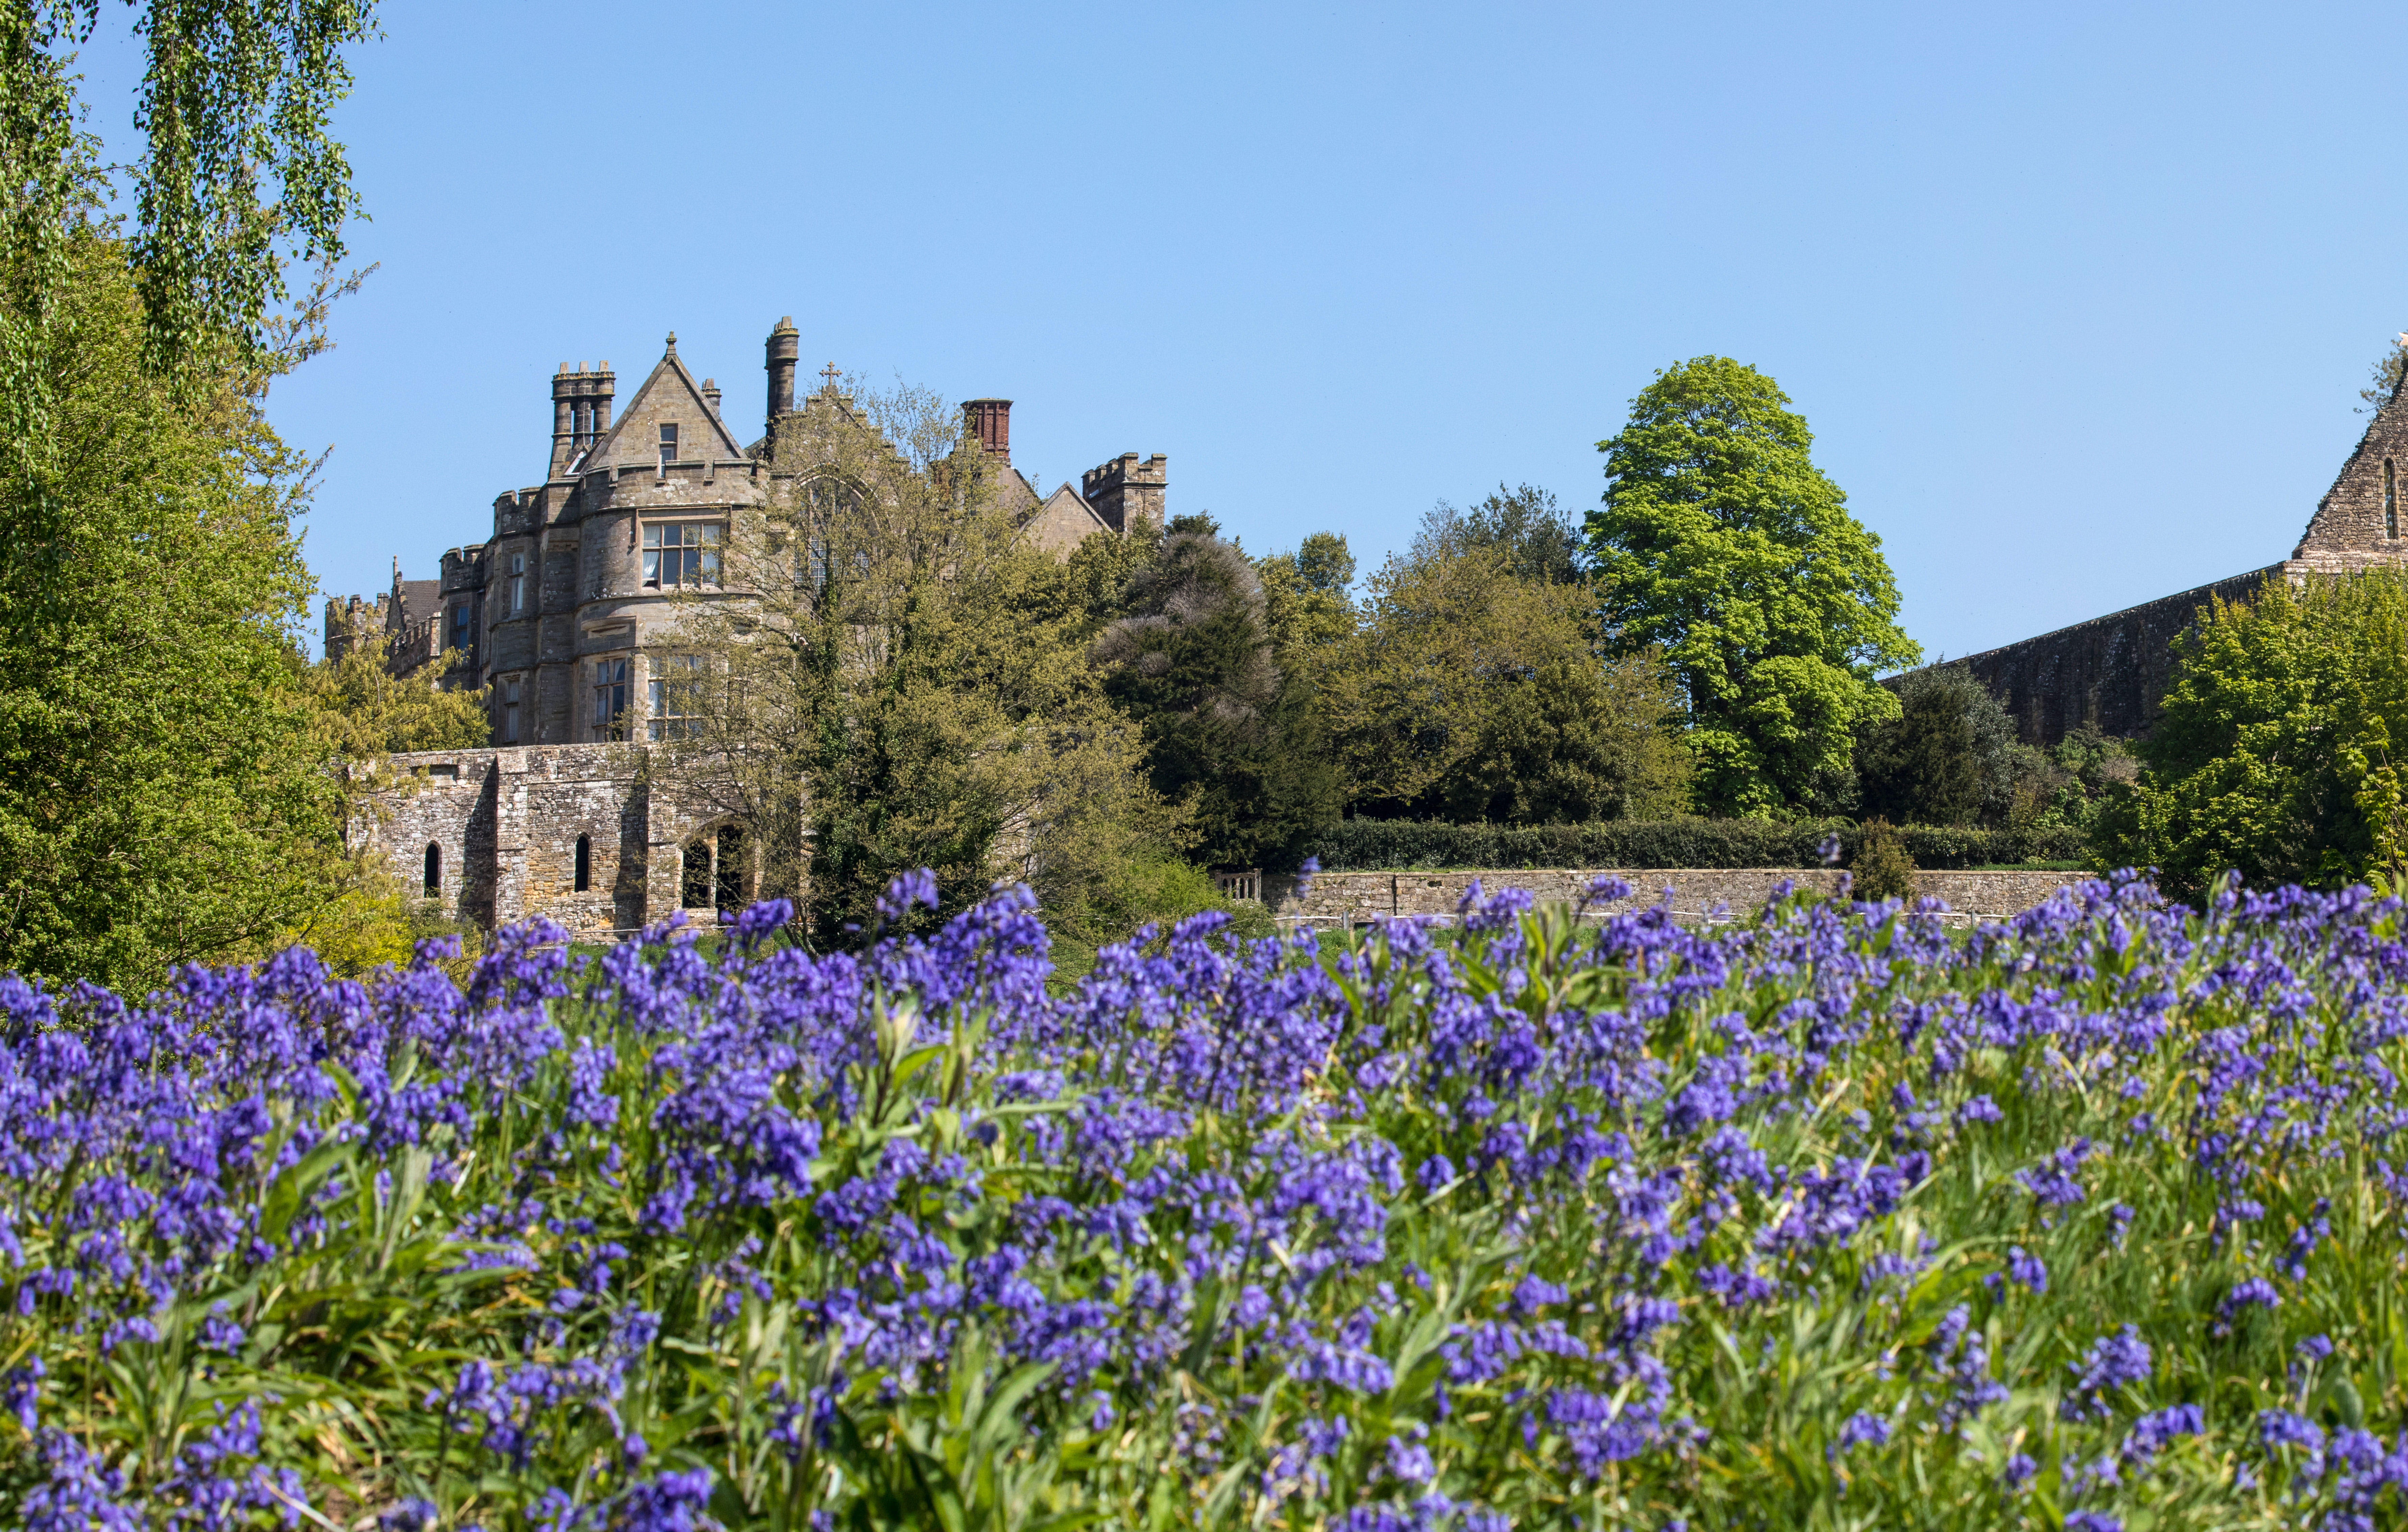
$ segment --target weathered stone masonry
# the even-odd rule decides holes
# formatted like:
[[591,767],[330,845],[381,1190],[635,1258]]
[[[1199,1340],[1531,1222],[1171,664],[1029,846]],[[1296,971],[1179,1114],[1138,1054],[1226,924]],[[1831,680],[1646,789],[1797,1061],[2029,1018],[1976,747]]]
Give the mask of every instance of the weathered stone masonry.
[[2152,726],[2172,680],[2173,641],[2212,600],[2243,600],[2267,580],[2347,572],[2408,563],[2408,544],[2401,536],[2408,509],[2401,501],[2408,481],[2408,398],[2396,396],[2380,409],[2320,503],[2289,559],[2254,571],[1971,656],[1962,662],[2003,703],[2026,743],[2048,746],[2086,723],[2116,737],[2143,736]]
[[[651,752],[638,745],[590,744],[410,753],[390,758],[402,786],[375,795],[373,810],[352,828],[356,841],[380,847],[396,871],[435,898],[446,914],[489,927],[544,914],[581,938],[597,938],[658,923],[682,908],[702,923],[711,923],[723,889],[741,903],[752,895],[757,873],[742,859],[705,867],[700,882],[713,896],[690,907],[685,902],[689,855],[697,848],[716,859],[725,820],[690,803],[647,770]],[[583,841],[584,887],[579,887],[580,842]]]
[[[1404,916],[1452,916],[1476,880],[1485,891],[1522,888],[1543,899],[1577,903],[1594,880],[1606,876],[1621,877],[1632,889],[1625,899],[1590,906],[1592,917],[1655,906],[1663,901],[1682,920],[1704,919],[1721,911],[1744,920],[1761,909],[1778,886],[1786,881],[1826,896],[1837,889],[1837,869],[1720,868],[1713,869],[1532,869],[1361,871],[1318,874],[1300,891],[1297,878],[1270,879],[1264,900],[1281,924],[1339,930]],[[2003,918],[2035,906],[2084,875],[2036,871],[1996,872],[1928,870],[1916,873],[1915,894],[1944,900],[1957,923]]]
[[[677,656],[683,602],[744,599],[719,584],[721,551],[767,506],[778,480],[816,470],[778,460],[782,421],[861,429],[861,416],[828,368],[825,384],[797,401],[799,332],[782,319],[765,341],[766,418],[763,436],[747,447],[722,416],[723,391],[688,371],[670,336],[663,356],[614,419],[616,377],[609,365],[563,364],[550,381],[551,428],[545,481],[497,495],[488,541],[445,551],[437,580],[404,580],[397,560],[388,594],[327,602],[324,638],[328,656],[373,644],[393,674],[431,677],[447,688],[487,690],[494,749],[395,757],[408,786],[378,795],[376,809],[353,833],[385,847],[394,869],[457,916],[489,925],[547,914],[581,934],[625,931],[662,920],[698,890],[711,895],[695,910],[748,896],[758,881],[733,826],[682,801],[672,772],[650,770],[652,742],[674,739],[676,724],[654,712],[665,652]],[[1010,462],[1010,399],[975,398],[963,406],[971,438],[996,462],[995,493],[1031,543],[1064,557],[1090,534],[1133,535],[1167,517],[1167,458],[1124,451],[1041,497]]]

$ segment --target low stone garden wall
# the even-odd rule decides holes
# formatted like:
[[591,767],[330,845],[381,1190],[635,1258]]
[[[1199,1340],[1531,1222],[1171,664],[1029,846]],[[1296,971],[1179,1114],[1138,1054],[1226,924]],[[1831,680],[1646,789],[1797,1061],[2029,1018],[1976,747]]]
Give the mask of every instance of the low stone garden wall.
[[[1632,893],[1624,900],[1590,906],[1594,916],[1666,902],[1684,919],[1747,918],[1762,909],[1776,886],[1786,881],[1828,895],[1838,885],[1838,868],[1713,868],[1710,869],[1512,869],[1323,873],[1313,877],[1301,895],[1295,879],[1264,877],[1262,898],[1280,924],[1340,929],[1383,919],[1412,915],[1453,916],[1475,878],[1484,889],[1526,888],[1542,900],[1577,901],[1593,879],[1612,875],[1630,883]],[[1943,900],[1956,923],[2002,919],[2047,900],[2058,888],[2082,881],[2086,874],[2047,871],[1924,871],[1915,874],[1916,894]]]

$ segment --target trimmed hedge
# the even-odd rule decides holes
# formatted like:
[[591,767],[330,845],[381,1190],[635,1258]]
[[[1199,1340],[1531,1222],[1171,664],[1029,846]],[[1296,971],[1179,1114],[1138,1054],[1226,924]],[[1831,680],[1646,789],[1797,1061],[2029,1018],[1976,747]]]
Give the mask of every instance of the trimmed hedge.
[[[1821,865],[1820,846],[1828,836],[1839,836],[1843,865],[1853,862],[1862,833],[1854,823],[1842,820],[1785,823],[1684,816],[1669,819],[1528,826],[1367,820],[1342,821],[1311,847],[1325,870],[1473,868],[1634,868],[1809,867]],[[1942,869],[2034,862],[2086,861],[2088,845],[2079,831],[2062,828],[2035,832],[1908,826],[1899,832],[1918,868]]]

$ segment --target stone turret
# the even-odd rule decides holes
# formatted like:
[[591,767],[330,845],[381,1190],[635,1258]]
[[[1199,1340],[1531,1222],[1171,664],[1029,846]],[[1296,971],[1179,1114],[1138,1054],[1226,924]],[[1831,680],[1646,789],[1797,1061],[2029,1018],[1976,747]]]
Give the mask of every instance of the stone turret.
[[790,316],[784,316],[769,335],[766,344],[767,385],[767,428],[773,435],[778,420],[794,411],[795,390],[799,351],[799,337]]
[[1130,451],[1082,474],[1081,495],[1108,527],[1123,536],[1134,536],[1141,524],[1163,525],[1166,514],[1167,490],[1167,457],[1158,453],[1143,460]]

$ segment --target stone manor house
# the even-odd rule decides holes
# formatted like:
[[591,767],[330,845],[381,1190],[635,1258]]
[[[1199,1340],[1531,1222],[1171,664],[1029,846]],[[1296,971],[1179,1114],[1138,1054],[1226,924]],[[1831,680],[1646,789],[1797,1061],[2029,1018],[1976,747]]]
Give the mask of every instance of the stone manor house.
[[[611,365],[561,366],[552,380],[552,430],[544,481],[497,494],[488,540],[444,552],[437,579],[404,580],[397,559],[389,593],[326,603],[324,642],[330,659],[361,645],[380,646],[394,675],[428,675],[447,689],[489,689],[493,748],[395,757],[394,765],[418,779],[411,791],[382,794],[380,814],[357,827],[448,912],[489,926],[545,913],[583,936],[634,929],[684,908],[700,917],[750,899],[755,880],[738,826],[714,821],[641,768],[650,743],[676,736],[668,647],[684,602],[721,597],[721,556],[732,530],[764,510],[772,484],[796,468],[776,461],[780,422],[799,412],[852,412],[830,365],[820,387],[796,403],[799,332],[783,318],[766,340],[766,421],[749,446],[722,416],[722,393],[712,379],[695,379],[669,336],[664,354],[615,418]],[[1096,531],[1121,536],[1165,519],[1167,458],[1123,452],[1042,497],[1010,462],[1010,399],[978,398],[963,406],[975,441],[998,463],[999,493],[1029,538],[1061,556]]]

